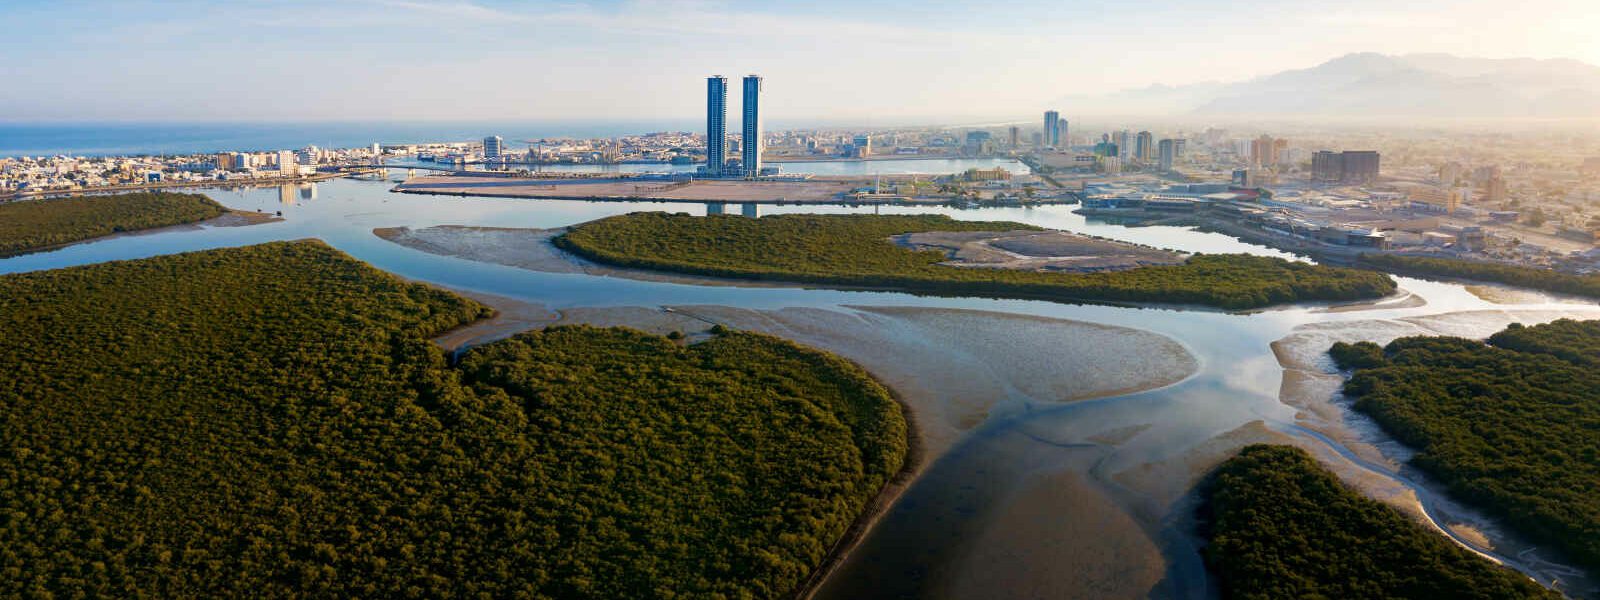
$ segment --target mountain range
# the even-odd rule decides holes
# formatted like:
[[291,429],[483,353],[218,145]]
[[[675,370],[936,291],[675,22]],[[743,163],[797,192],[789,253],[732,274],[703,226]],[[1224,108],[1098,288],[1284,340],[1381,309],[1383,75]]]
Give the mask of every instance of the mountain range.
[[1122,114],[1147,113],[1255,116],[1264,115],[1343,117],[1414,116],[1458,118],[1584,118],[1600,116],[1600,67],[1572,59],[1484,59],[1441,54],[1387,55],[1355,52],[1309,68],[1286,71],[1232,83],[1206,83],[1177,86],[1158,85],[1101,95],[1082,95],[1061,99],[1063,109]]

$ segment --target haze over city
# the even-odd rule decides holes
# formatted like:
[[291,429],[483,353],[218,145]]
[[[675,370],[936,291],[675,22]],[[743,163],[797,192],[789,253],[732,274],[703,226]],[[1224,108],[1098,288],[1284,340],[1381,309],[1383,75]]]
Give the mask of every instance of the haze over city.
[[[1339,3],[1252,0],[1119,3],[1024,1],[999,5],[945,1],[739,3],[719,0],[631,0],[596,2],[537,2],[368,0],[332,3],[289,0],[251,3],[186,2],[25,2],[0,5],[0,54],[6,57],[8,85],[0,92],[0,120],[456,120],[489,114],[504,119],[672,118],[694,113],[694,80],[708,73],[763,73],[773,82],[770,118],[793,123],[847,121],[906,124],[917,119],[954,122],[1030,116],[1045,101],[1149,86],[1235,81],[1312,66],[1349,53],[1447,53],[1465,57],[1567,59],[1600,63],[1599,21],[1582,0],[1540,0],[1508,5],[1488,0],[1399,2],[1356,0]],[[1116,111],[1117,105],[1085,103],[1075,113]]]

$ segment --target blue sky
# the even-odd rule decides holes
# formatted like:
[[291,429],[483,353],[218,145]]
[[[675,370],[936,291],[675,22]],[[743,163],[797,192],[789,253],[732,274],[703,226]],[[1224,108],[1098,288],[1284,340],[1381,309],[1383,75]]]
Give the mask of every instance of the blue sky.
[[768,77],[769,115],[782,119],[1010,118],[1073,94],[1164,84],[1235,80],[1318,63],[1349,52],[1439,52],[1490,57],[1574,58],[1600,64],[1600,42],[1589,39],[1600,26],[1600,11],[1577,0],[1527,0],[1508,10],[1503,0],[1346,0],[1337,12],[1325,1],[1261,0],[1102,2],[1020,0],[1004,4],[934,0],[832,0],[753,2],[710,0],[626,0],[547,2],[381,0],[217,2],[125,2],[8,0],[0,5],[0,55],[7,81],[0,89],[0,120],[248,120],[525,118],[576,119],[693,117],[700,111],[704,75],[760,73]]

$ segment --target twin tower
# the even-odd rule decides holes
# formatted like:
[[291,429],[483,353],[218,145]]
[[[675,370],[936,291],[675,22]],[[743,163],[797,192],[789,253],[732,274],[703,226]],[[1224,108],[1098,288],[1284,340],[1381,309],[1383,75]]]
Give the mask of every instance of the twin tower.
[[736,176],[741,175],[746,178],[754,178],[762,174],[761,154],[764,146],[760,118],[760,99],[762,88],[762,76],[750,75],[743,78],[743,121],[740,170],[728,169],[726,156],[727,144],[726,117],[727,107],[727,78],[719,75],[707,78],[707,154],[706,175],[714,177]]

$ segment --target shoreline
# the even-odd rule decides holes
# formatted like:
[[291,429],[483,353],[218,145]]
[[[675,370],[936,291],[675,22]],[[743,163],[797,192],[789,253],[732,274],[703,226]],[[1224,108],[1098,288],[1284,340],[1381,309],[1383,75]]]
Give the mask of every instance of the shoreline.
[[1286,433],[1298,433],[1304,448],[1349,487],[1394,509],[1479,556],[1523,573],[1545,586],[1563,591],[1594,590],[1591,575],[1571,565],[1558,553],[1530,542],[1503,523],[1466,503],[1436,481],[1408,464],[1416,449],[1399,442],[1369,416],[1354,409],[1342,391],[1349,374],[1337,370],[1326,355],[1333,342],[1372,341],[1383,345],[1396,338],[1418,335],[1481,339],[1513,322],[1541,323],[1560,318],[1595,318],[1600,314],[1582,310],[1584,306],[1506,306],[1500,309],[1465,310],[1396,319],[1371,319],[1298,326],[1269,346],[1284,375],[1278,401],[1298,411],[1293,420],[1282,425]]
[[[792,591],[782,597],[792,600],[810,600],[863,542],[880,521],[921,476],[926,462],[926,450],[917,422],[917,412],[898,390],[879,380],[879,384],[889,391],[891,397],[900,406],[907,425],[907,451],[900,468],[865,506],[808,576]],[[865,367],[850,361],[869,373]]]
[[[901,391],[872,374],[874,380],[885,388],[901,410],[906,426],[907,450],[900,467],[863,507],[813,570],[790,592],[782,597],[797,600],[809,600],[868,535],[903,495],[918,479],[925,465],[928,452],[918,424],[918,412]],[[407,281],[419,283],[468,298],[483,304],[496,312],[494,316],[458,326],[429,338],[448,354],[452,363],[459,359],[461,353],[475,347],[538,328],[579,323],[581,318],[568,323],[569,317],[560,311],[552,311],[536,303],[503,296],[459,289],[430,282],[401,277]],[[543,321],[520,319],[535,312],[541,312],[549,318]],[[509,318],[510,322],[527,325],[509,332],[502,318]],[[871,371],[854,360],[840,356],[863,370],[871,375]],[[814,349],[838,356],[830,350],[807,345]],[[486,327],[488,332],[474,331]],[[477,335],[464,336],[468,331]]]
[[320,173],[316,175],[276,179],[260,179],[233,181],[229,180],[167,182],[157,183],[139,184],[128,186],[106,186],[65,190],[47,190],[36,193],[16,193],[6,196],[0,196],[0,202],[67,197],[93,194],[131,192],[179,188],[227,188],[257,186],[262,187],[271,187],[324,181],[348,176],[348,173]]
[[[1167,387],[1186,381],[1199,371],[1199,360],[1177,341],[1143,330],[1064,319],[949,308],[841,306],[833,309],[780,309],[767,311],[716,306],[567,308],[553,309],[529,301],[429,284],[483,302],[497,311],[497,316],[533,313],[537,318],[522,327],[586,323],[599,326],[625,325],[659,334],[674,330],[685,331],[691,340],[715,324],[774,335],[839,356],[861,367],[890,392],[907,421],[908,452],[899,470],[863,508],[803,582],[783,598],[812,599],[853,564],[852,560],[934,463],[960,444],[969,433],[991,419],[1008,417],[1017,398],[1003,399],[1001,389],[979,385],[952,387],[942,380],[927,381],[925,370],[949,371],[930,359],[974,363],[975,372],[1011,366],[1019,370],[998,375],[1001,383],[1040,379],[1032,375],[1047,369],[1059,380],[1016,391],[1036,402],[1067,404],[1093,401]],[[1083,348],[1106,348],[1112,338],[1129,347],[1146,348],[1153,362],[1141,368],[1101,359]],[[462,329],[434,337],[435,343],[455,351],[494,339],[484,333],[513,334],[499,324],[462,335]],[[1032,339],[941,348],[952,340],[970,340],[972,331],[993,331],[998,326],[1035,334]],[[1019,366],[1012,352],[1035,357],[1040,354],[1031,344],[1059,345],[1062,339],[1077,339],[1078,349],[1066,348],[1053,361]],[[1097,368],[1125,371],[1122,381],[1099,381],[1094,388],[1082,387]],[[903,349],[920,348],[929,353],[903,362]],[[971,380],[972,373],[958,371],[948,377],[954,381]],[[441,340],[452,336],[470,341],[450,347]],[[907,327],[920,328],[921,334],[901,336]],[[971,406],[974,397],[994,403]],[[1061,389],[1062,380],[1078,388]],[[949,399],[968,398],[965,404]]]
[[205,220],[120,232],[57,244],[27,249],[11,254],[0,254],[0,259],[11,258],[65,249],[73,246],[121,238],[160,234],[205,227],[245,227],[283,221],[282,217],[265,213],[228,208],[222,215]]
[[[1251,314],[1307,308],[1313,309],[1352,303],[1381,302],[1401,297],[1398,291],[1379,298],[1353,301],[1300,301],[1246,309],[1229,309],[1199,304],[1141,302],[1080,298],[1049,294],[1030,294],[1022,293],[999,295],[949,293],[892,286],[866,286],[759,279],[743,279],[608,265],[591,260],[555,246],[552,240],[572,226],[544,229],[440,225],[419,229],[404,227],[373,228],[372,233],[381,239],[412,249],[436,255],[553,273],[579,273],[652,282],[734,287],[816,289],[896,293],[925,297],[1042,301],[1070,305],[1086,305],[1161,310],[1208,312],[1227,314]],[[489,250],[471,245],[482,241],[461,238],[467,236],[486,236],[490,234],[525,238],[505,241],[505,245],[522,245],[526,254],[511,256],[493,256]],[[442,234],[452,234],[456,239],[440,239]]]
[[[649,203],[692,203],[749,204],[775,206],[856,206],[871,205],[894,206],[945,206],[960,203],[957,199],[941,198],[924,201],[888,199],[857,199],[835,198],[820,200],[742,200],[693,199],[643,196],[558,196],[524,193],[465,192],[451,191],[429,191],[397,187],[390,190],[395,193],[439,196],[542,200],[556,200],[596,202]],[[1073,205],[1078,201],[1052,200],[1035,200],[1018,206]]]

